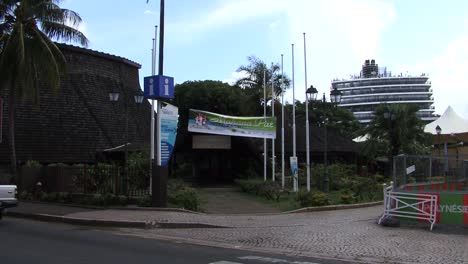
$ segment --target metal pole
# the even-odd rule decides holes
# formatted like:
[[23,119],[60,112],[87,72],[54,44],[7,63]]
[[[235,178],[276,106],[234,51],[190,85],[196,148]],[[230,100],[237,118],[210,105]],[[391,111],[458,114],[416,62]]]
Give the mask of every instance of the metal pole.
[[[328,192],[329,191],[329,187],[328,182],[329,184],[328,174],[328,170],[327,166],[328,162],[327,158],[328,146],[328,142],[327,125],[328,119],[326,116],[324,119],[324,169],[323,186],[323,190],[324,192]],[[323,101],[325,107],[326,105],[326,100],[325,93],[323,93]]]
[[[272,177],[272,181],[275,181],[275,159],[276,155],[275,150],[275,140],[273,137],[272,142]],[[271,89],[272,87],[272,98],[271,102],[272,116],[274,119],[274,101],[275,97],[274,86],[274,82],[273,71],[271,76],[272,82]]]
[[126,96],[122,99],[124,99],[125,115],[125,191],[125,195],[128,196],[129,194],[129,175],[128,156],[128,105]]
[[[295,114],[295,88],[294,69],[294,44],[290,44],[292,45],[292,77],[293,105],[293,151],[293,157],[296,157],[296,133]],[[293,187],[295,192],[299,191],[298,190],[298,180],[296,176],[297,175],[293,175],[294,181],[294,185]]]
[[309,193],[310,189],[310,146],[309,127],[308,106],[309,103],[307,93],[307,72],[306,51],[306,39],[305,37],[306,33],[303,33],[304,41],[304,62],[305,82],[305,92],[306,122],[306,161],[307,181],[307,190]]
[[284,167],[285,160],[284,141],[284,83],[283,76],[284,78],[283,67],[283,54],[281,54],[281,86],[282,92],[281,90],[282,96],[281,101],[282,99],[281,105],[282,119],[281,136],[282,144],[281,142],[282,149],[281,153],[282,159],[281,165],[282,171],[282,189],[284,189],[285,183],[285,165]]
[[[151,176],[153,172],[154,160],[155,154],[154,145],[155,123],[155,115],[154,111],[155,101],[154,99],[151,99],[151,119],[150,140],[150,165],[149,169],[150,181],[149,193],[152,194],[152,180],[153,180]],[[152,58],[152,75],[153,77],[156,73],[156,46],[157,32],[158,26],[155,26],[155,37],[151,40],[153,41]]]
[[[263,147],[264,153],[264,181],[268,180],[267,179],[267,140],[268,139],[264,138],[264,149]],[[266,122],[266,72],[264,69],[263,84],[264,95],[263,99],[264,113],[264,118]]]
[[[161,101],[157,99],[157,107],[156,130],[157,139],[156,146],[156,171],[153,167],[153,185],[152,200],[153,206],[162,207],[166,207],[167,203],[167,181],[168,171],[167,167],[162,167],[161,162],[160,129],[160,116],[162,105]],[[160,0],[160,28],[159,51],[159,62],[158,75],[163,76],[164,33],[164,0]]]

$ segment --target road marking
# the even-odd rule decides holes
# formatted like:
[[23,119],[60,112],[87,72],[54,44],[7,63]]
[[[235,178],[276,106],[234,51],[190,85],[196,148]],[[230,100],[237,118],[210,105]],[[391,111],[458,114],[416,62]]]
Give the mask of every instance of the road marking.
[[244,264],[242,263],[235,262],[225,261],[219,261],[215,262],[212,262],[208,264]]
[[296,264],[320,264],[318,263],[311,262],[307,262],[293,261],[293,262],[283,259],[271,258],[267,257],[255,256],[245,256],[241,257],[237,257],[240,259],[247,260],[255,260],[268,263],[277,263]]

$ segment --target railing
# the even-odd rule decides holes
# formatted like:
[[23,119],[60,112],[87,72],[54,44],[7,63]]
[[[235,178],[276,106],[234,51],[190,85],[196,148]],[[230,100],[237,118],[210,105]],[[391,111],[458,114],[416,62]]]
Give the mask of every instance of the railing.
[[130,197],[137,197],[149,194],[149,176],[147,171],[139,169],[134,169],[130,167],[128,171],[128,180],[125,176],[125,171],[122,166],[114,165],[82,165],[80,166],[60,166],[47,168],[45,177],[45,181],[48,191],[53,192],[68,192],[88,194],[104,194],[106,193],[118,195],[127,195]]
[[436,222],[438,198],[436,194],[420,194],[400,192],[393,192],[393,181],[388,188],[385,183],[383,188],[384,196],[384,212],[378,223],[380,224],[385,217],[392,216],[428,221],[431,224],[430,229],[431,231]]

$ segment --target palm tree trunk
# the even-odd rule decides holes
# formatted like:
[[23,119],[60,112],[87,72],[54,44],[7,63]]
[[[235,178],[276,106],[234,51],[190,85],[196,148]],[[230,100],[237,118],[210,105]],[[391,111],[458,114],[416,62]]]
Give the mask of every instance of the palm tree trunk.
[[10,85],[9,101],[8,105],[9,119],[8,117],[9,135],[10,159],[11,165],[11,172],[13,175],[15,182],[17,179],[17,174],[16,176],[17,168],[16,154],[15,139],[15,114],[16,110],[15,93],[14,86]]

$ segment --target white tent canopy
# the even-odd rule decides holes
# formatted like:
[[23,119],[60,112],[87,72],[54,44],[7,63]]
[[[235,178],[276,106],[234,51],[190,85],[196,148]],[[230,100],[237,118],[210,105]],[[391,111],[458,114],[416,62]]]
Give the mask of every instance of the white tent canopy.
[[430,123],[426,125],[424,131],[436,135],[436,128],[438,125],[441,129],[441,134],[451,134],[468,133],[468,121],[459,116],[452,108],[450,105],[445,111],[442,116]]

